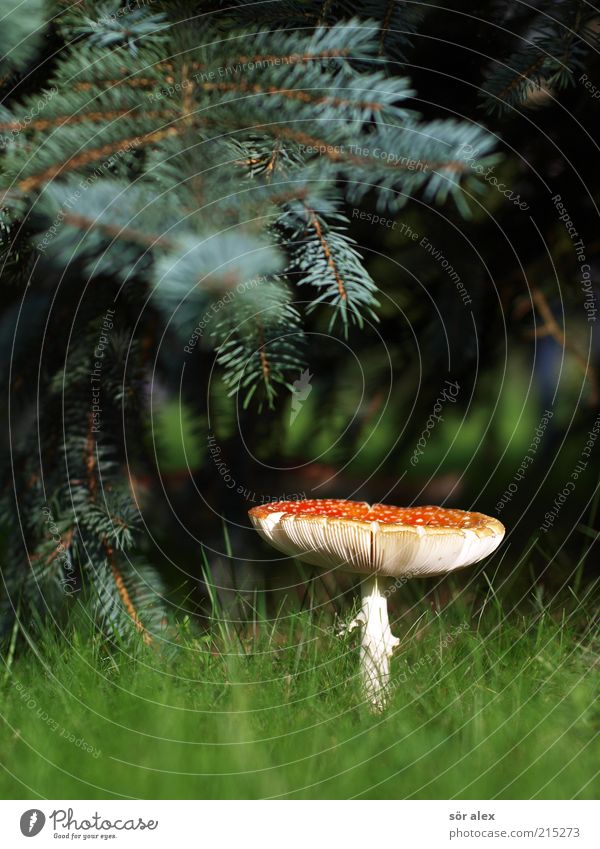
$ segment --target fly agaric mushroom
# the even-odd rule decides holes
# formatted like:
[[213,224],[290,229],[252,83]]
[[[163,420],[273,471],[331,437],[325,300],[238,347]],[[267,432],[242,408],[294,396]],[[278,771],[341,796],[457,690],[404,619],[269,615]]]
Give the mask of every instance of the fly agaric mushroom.
[[365,695],[375,709],[385,708],[390,671],[390,658],[399,641],[390,631],[387,599],[391,592],[390,584],[413,577],[425,577],[444,574],[480,561],[496,549],[505,534],[504,526],[497,520],[480,513],[430,506],[406,508],[333,499],[281,501],[253,508],[249,512],[252,523],[261,536],[278,550],[312,565],[367,575],[361,585],[362,605],[359,617],[351,625],[362,624],[361,667]]

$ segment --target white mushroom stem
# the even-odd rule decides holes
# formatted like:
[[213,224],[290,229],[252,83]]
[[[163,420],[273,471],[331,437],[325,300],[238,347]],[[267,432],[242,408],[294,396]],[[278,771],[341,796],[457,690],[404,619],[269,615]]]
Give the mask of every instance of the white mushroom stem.
[[375,575],[364,580],[361,585],[362,604],[361,611],[351,626],[362,625],[362,636],[360,657],[361,671],[365,695],[374,710],[382,710],[386,707],[389,690],[390,668],[390,659],[395,648],[400,640],[392,635],[389,624],[386,589],[390,579]]

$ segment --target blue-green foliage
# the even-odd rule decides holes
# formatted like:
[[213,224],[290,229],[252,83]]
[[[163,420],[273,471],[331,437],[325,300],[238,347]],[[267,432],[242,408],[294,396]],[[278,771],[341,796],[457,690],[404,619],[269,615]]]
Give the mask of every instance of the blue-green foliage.
[[21,0],[0,0],[0,74],[22,69],[30,62],[34,60],[39,51],[41,41],[47,25],[47,17],[43,0],[27,0],[26,4]]
[[[69,603],[68,587],[93,586],[100,621],[121,632],[148,632],[154,613],[147,605],[153,585],[136,545],[141,537],[133,459],[146,471],[154,462],[146,428],[147,398],[155,377],[155,358],[164,345],[203,358],[210,343],[226,389],[244,405],[271,406],[305,366],[304,322],[308,314],[322,315],[333,331],[348,335],[377,320],[378,290],[349,234],[344,204],[368,201],[391,215],[414,197],[427,204],[453,203],[468,216],[470,194],[483,190],[474,166],[491,162],[497,139],[479,124],[457,119],[426,120],[415,111],[415,88],[403,66],[421,24],[433,10],[430,4],[300,0],[212,3],[97,4],[27,0],[27,16],[13,0],[0,0],[1,105],[0,110],[0,264],[7,307],[1,330],[3,349],[11,351],[11,456],[6,458],[2,517],[9,537],[0,626],[9,629],[16,600],[54,616]],[[562,84],[578,65],[588,29],[577,3],[547,4],[514,58],[490,73],[486,86],[488,102],[507,105],[523,99],[533,79]],[[89,406],[93,370],[101,372],[101,421],[98,429]],[[125,421],[139,436],[134,445],[125,444]],[[95,352],[104,332],[101,362]]]

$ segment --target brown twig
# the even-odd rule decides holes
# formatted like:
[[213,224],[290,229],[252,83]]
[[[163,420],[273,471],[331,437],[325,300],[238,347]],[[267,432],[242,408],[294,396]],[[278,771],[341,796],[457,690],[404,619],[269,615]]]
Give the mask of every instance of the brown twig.
[[381,26],[380,35],[378,55],[381,56],[385,53],[385,43],[389,30],[394,9],[397,5],[397,0],[389,0],[385,15]]
[[259,318],[257,320],[259,336],[259,345],[258,350],[262,373],[265,384],[270,384],[270,365],[265,350],[265,341],[263,325]]
[[149,645],[153,642],[152,637],[143,624],[132,601],[126,586],[122,575],[116,563],[112,547],[104,540],[104,546],[111,569],[117,590],[125,608],[133,621],[137,630],[140,632],[145,643]]
[[597,376],[595,368],[588,363],[577,347],[568,340],[565,333],[556,320],[544,294],[538,287],[531,286],[531,296],[534,304],[543,319],[544,323],[540,329],[539,335],[550,335],[564,350],[569,351],[582,370],[585,377],[589,380],[592,392],[591,403],[596,405],[599,397]]
[[[139,111],[139,107],[118,110],[83,112],[77,114],[60,116],[50,119],[38,119],[29,123],[25,128],[20,121],[0,122],[0,131],[24,131],[32,129],[42,131],[56,127],[83,123],[87,121],[94,122],[102,122],[115,120],[122,117],[129,116],[136,117]],[[171,114],[166,111],[143,112],[145,118],[165,119]]]
[[325,256],[328,267],[331,269],[338,287],[339,295],[342,300],[347,300],[347,294],[343,280],[340,274],[334,259],[328,242],[323,232],[321,224],[317,215],[313,210],[309,210],[310,217],[310,221],[315,230],[322,249]]
[[543,66],[546,57],[545,55],[541,55],[522,72],[516,72],[512,80],[498,93],[497,98],[500,100],[505,100],[507,95],[515,89],[518,85],[524,81],[533,85],[539,85],[535,81],[530,79],[530,75]]
[[177,127],[171,126],[166,128],[150,132],[140,137],[124,139],[117,143],[109,143],[73,156],[61,163],[53,166],[36,175],[31,176],[20,181],[18,185],[22,192],[28,192],[36,189],[66,171],[74,170],[125,150],[132,150],[159,141],[168,136],[176,135],[179,131]]
[[189,76],[189,67],[187,63],[184,63],[182,67],[182,88],[183,92],[182,97],[182,117],[184,122],[189,126],[193,121],[194,95],[194,83]]
[[326,20],[330,10],[336,0],[324,0],[318,19],[318,25],[322,26],[326,25]]
[[325,104],[330,104],[338,107],[347,106],[354,106],[379,112],[382,108],[380,103],[373,101],[357,101],[325,95],[321,96],[315,96],[306,91],[282,88],[275,86],[264,87],[254,83],[248,83],[242,80],[235,82],[205,82],[201,84],[202,88],[207,91],[238,91],[242,93],[274,95],[279,95],[286,98],[317,106]]
[[269,181],[273,175],[275,171],[276,166],[278,157],[281,149],[281,143],[279,139],[277,139],[274,147],[268,162],[265,167],[265,172]]
[[[65,552],[70,547],[75,533],[75,528],[71,528],[64,532],[64,542],[61,537],[61,543]],[[54,548],[47,557],[44,562],[46,566],[50,565],[59,554],[61,550],[59,546],[55,546]],[[38,561],[42,555],[30,554],[28,559],[32,562]]]
[[[360,156],[346,152],[340,145],[333,145],[320,139],[282,125],[258,125],[258,128],[275,135],[292,140],[306,147],[313,148],[332,162],[346,162],[364,166],[369,157]],[[456,172],[465,172],[469,170],[469,165],[463,162],[455,161],[441,162],[420,160],[424,169],[434,170],[438,168]],[[378,162],[379,166],[402,171],[414,171],[415,160],[407,158],[406,162],[382,160]]]
[[84,459],[86,470],[86,475],[87,485],[92,502],[96,500],[97,488],[97,482],[95,472],[96,461],[95,452],[95,442],[93,434],[94,419],[91,411],[88,415],[88,429],[84,452]]

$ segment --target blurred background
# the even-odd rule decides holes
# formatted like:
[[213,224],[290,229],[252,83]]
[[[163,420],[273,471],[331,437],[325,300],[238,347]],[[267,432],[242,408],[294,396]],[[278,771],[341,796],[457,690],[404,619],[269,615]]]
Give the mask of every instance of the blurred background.
[[[258,595],[271,613],[282,603],[323,605],[341,614],[353,598],[351,577],[333,581],[270,552],[249,526],[248,509],[277,499],[334,497],[404,505],[431,504],[483,511],[506,524],[507,540],[490,561],[463,576],[403,590],[394,604],[426,592],[435,607],[444,606],[458,587],[476,598],[490,586],[478,577],[483,570],[513,605],[529,599],[558,599],[586,588],[596,573],[599,448],[598,323],[600,312],[598,210],[600,181],[597,136],[600,101],[600,61],[590,35],[599,32],[595,18],[588,22],[586,59],[574,63],[565,85],[540,79],[511,105],[510,91],[499,91],[503,109],[490,109],[481,95],[495,69],[531,38],[545,45],[537,5],[476,3],[468,13],[454,2],[426,7],[401,72],[410,77],[416,95],[406,104],[430,120],[453,118],[477,123],[496,136],[496,159],[480,176],[480,192],[462,196],[470,215],[463,217],[451,200],[439,206],[420,196],[409,200],[398,215],[382,214],[370,194],[345,210],[357,248],[379,289],[377,320],[332,330],[326,305],[307,314],[306,370],[299,371],[290,389],[281,388],[274,409],[243,406],[226,384],[207,331],[190,354],[177,334],[146,301],[145,287],[127,286],[111,343],[128,373],[112,375],[109,391],[119,400],[123,385],[142,386],[144,409],[127,395],[122,405],[126,455],[118,457],[109,443],[102,461],[110,472],[118,462],[121,481],[129,481],[142,519],[142,556],[161,571],[175,617],[209,610],[214,593],[232,616],[250,616]],[[38,284],[22,309],[9,287],[0,335],[6,364],[13,355],[13,329],[19,317],[34,339],[28,351],[32,375],[37,370],[45,317],[52,293],[53,322],[48,335],[59,382],[65,321],[87,357],[98,337],[95,325],[87,348],[82,329],[98,307],[79,297],[82,269],[74,262],[70,292],[57,286],[63,270],[39,263]],[[65,413],[60,394],[42,413],[53,422],[80,420],[77,437],[88,444],[80,398]],[[25,285],[32,259],[12,251],[4,271]],[[18,502],[32,498],[25,450]],[[5,433],[6,492],[13,487],[10,435]],[[76,485],[91,471],[76,439],[72,452],[83,469]],[[115,26],[106,44],[128,47],[128,37]],[[56,433],[45,451],[54,464],[63,434]],[[31,502],[37,533],[47,536],[37,508],[40,491]],[[29,427],[35,418],[29,399],[19,413]],[[11,388],[18,396],[27,380],[18,374]],[[79,38],[98,44],[98,33],[81,30]],[[135,327],[132,340],[119,333],[118,324]],[[127,171],[120,159],[110,166],[118,177]],[[51,28],[45,62],[53,66]],[[576,12],[577,4],[564,2],[560,13]],[[70,505],[64,525],[73,541]],[[56,489],[62,499],[68,483],[61,478]],[[39,78],[48,79],[49,70],[40,63]],[[129,344],[139,355],[130,367]]]
[[[458,115],[482,123],[498,136],[499,161],[485,177],[485,192],[469,198],[470,217],[466,222],[450,204],[438,209],[413,199],[396,218],[382,217],[368,201],[347,211],[358,248],[380,290],[379,322],[350,330],[347,338],[330,333],[326,311],[313,315],[309,324],[308,374],[299,375],[294,392],[281,393],[275,411],[244,410],[225,392],[207,344],[192,359],[184,356],[177,341],[162,350],[163,364],[181,379],[181,397],[167,397],[154,385],[153,411],[156,469],[131,471],[156,541],[155,559],[183,564],[192,576],[200,569],[202,540],[224,603],[236,593],[289,586],[288,595],[305,602],[306,584],[294,564],[276,558],[248,527],[247,509],[272,499],[338,497],[404,505],[429,503],[479,510],[500,519],[507,527],[507,540],[486,568],[496,586],[517,604],[531,593],[550,598],[577,590],[597,572],[598,400],[598,203],[599,189],[597,126],[600,103],[585,80],[600,80],[600,64],[596,55],[579,79],[560,92],[543,87],[534,90],[523,108],[500,115],[485,115],[477,95],[482,53],[490,57],[507,49],[508,37],[469,18],[439,11],[426,17],[418,42],[419,64],[406,67],[419,94],[412,105],[428,118]],[[456,582],[469,581],[470,593],[487,592],[487,584],[468,575],[426,587],[434,604],[444,604]],[[320,602],[343,606],[335,587],[320,579],[315,588]],[[175,513],[183,531],[173,535],[170,513]],[[179,568],[171,569],[174,584],[182,581]]]

